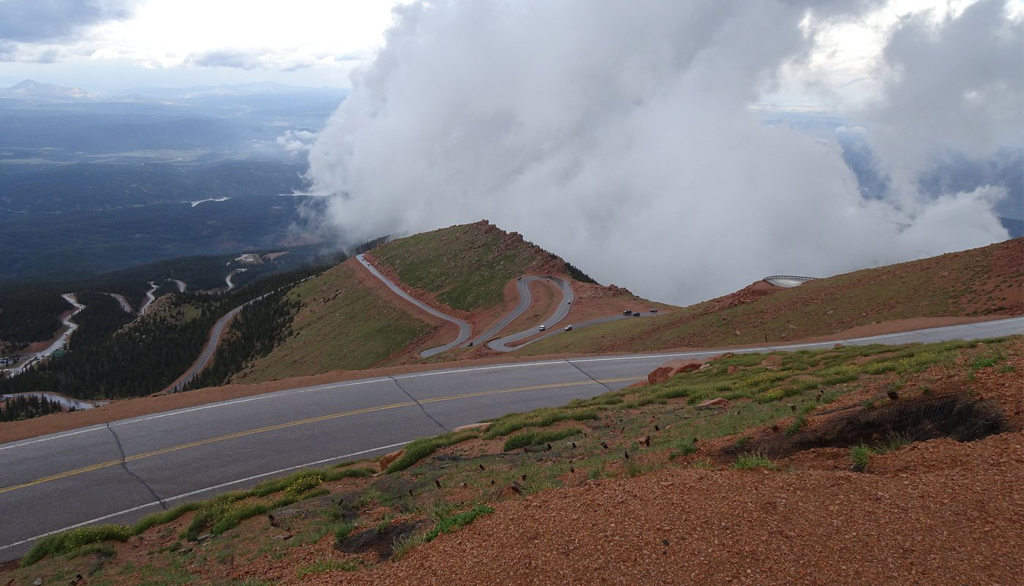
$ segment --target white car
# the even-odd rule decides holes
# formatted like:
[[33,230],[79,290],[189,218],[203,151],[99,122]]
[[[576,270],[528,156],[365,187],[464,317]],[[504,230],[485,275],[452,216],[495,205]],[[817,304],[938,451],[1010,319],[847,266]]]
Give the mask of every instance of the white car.
[[573,330],[573,326],[571,324],[566,326],[565,325],[564,331],[569,331]]
[[547,329],[546,326],[547,325],[540,325],[539,327],[539,331],[545,331]]

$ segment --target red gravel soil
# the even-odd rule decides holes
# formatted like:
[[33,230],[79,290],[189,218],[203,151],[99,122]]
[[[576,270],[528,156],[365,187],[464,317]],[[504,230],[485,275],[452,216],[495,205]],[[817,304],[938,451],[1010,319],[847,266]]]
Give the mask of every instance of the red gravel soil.
[[400,561],[348,576],[339,572],[318,576],[318,583],[387,584],[720,584],[1019,584],[1024,571],[1024,540],[1019,521],[1024,518],[1024,435],[1010,433],[967,444],[937,439],[877,458],[883,469],[872,473],[803,470],[795,472],[669,469],[630,479],[591,481],[583,486],[549,491],[497,504],[493,513],[452,534],[412,551]]

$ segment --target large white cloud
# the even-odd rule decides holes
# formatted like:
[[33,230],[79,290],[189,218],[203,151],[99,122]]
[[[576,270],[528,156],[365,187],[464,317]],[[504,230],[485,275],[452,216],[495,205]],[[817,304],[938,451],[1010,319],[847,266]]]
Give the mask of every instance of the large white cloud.
[[[406,6],[375,61],[355,78],[352,92],[319,135],[310,155],[311,191],[334,194],[328,218],[349,242],[486,218],[560,254],[601,281],[627,285],[644,296],[687,303],[726,292],[772,272],[820,275],[998,241],[1008,236],[990,210],[1000,191],[988,188],[947,195],[934,203],[895,194],[886,200],[864,200],[837,144],[780,126],[765,126],[751,106],[773,86],[782,65],[807,57],[815,38],[800,29],[809,12],[800,2],[672,2],[447,0]],[[875,123],[898,130],[900,116],[885,113],[907,106],[892,101],[874,110]],[[842,18],[841,4],[829,4],[828,18]],[[947,27],[932,32],[941,40]]]

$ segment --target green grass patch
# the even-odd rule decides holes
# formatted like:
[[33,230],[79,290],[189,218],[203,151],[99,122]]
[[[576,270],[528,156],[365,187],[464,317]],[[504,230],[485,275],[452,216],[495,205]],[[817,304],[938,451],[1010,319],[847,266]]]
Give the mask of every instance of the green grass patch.
[[502,304],[504,286],[542,260],[537,250],[520,239],[516,240],[501,231],[476,223],[445,228],[396,240],[375,249],[373,255],[395,270],[402,282],[412,287],[435,293],[440,301],[455,309],[468,310],[482,309]]
[[475,431],[464,431],[444,434],[435,437],[418,439],[408,444],[400,457],[389,465],[384,473],[391,474],[406,469],[433,453],[438,449],[460,443],[479,436]]
[[45,557],[67,554],[83,547],[108,541],[118,541],[123,542],[134,535],[132,528],[124,525],[101,525],[97,526],[82,527],[66,531],[46,537],[38,541],[30,551],[22,559],[20,563],[23,568],[34,564]]
[[670,458],[674,458],[678,457],[691,455],[697,452],[698,448],[693,437],[687,437],[680,440],[675,444],[674,448],[670,454]]
[[423,533],[408,536],[396,542],[393,546],[392,560],[396,561],[400,559],[413,548],[421,544],[430,542],[443,533],[452,533],[467,525],[480,516],[493,513],[493,508],[486,505],[476,505],[470,509],[459,513],[452,514],[446,509],[437,511],[438,517],[434,527]]
[[580,434],[581,430],[577,428],[567,428],[563,429],[537,431],[518,433],[507,438],[503,446],[503,451],[507,452],[524,447],[541,445],[557,441]]
[[186,503],[175,508],[145,517],[133,526],[133,533],[139,534],[156,525],[162,525],[173,521],[188,512],[196,510],[200,508],[200,503]]
[[785,430],[785,434],[787,437],[791,437],[795,435],[807,425],[807,419],[805,414],[800,413]]
[[424,538],[424,542],[429,542],[444,533],[451,533],[467,525],[477,518],[494,512],[492,507],[485,505],[477,505],[470,509],[441,519],[432,529],[425,533]]
[[739,470],[764,469],[775,469],[776,465],[773,461],[762,454],[756,453],[744,453],[737,457],[732,467]]
[[359,269],[342,264],[297,286],[291,294],[302,303],[291,324],[292,334],[266,355],[254,361],[233,378],[231,382],[259,382],[303,375],[313,375],[339,369],[352,370],[366,369],[382,363],[432,330],[432,326],[421,320],[405,306],[404,302],[394,301],[363,285],[356,273]]
[[558,422],[567,420],[580,421],[598,419],[598,410],[594,408],[545,408],[522,414],[512,414],[501,417],[492,423],[485,431],[483,437],[489,439],[505,436],[511,433],[527,427],[546,427]]
[[863,472],[867,469],[873,451],[871,447],[861,443],[860,445],[850,448],[850,452],[849,457],[854,471]]

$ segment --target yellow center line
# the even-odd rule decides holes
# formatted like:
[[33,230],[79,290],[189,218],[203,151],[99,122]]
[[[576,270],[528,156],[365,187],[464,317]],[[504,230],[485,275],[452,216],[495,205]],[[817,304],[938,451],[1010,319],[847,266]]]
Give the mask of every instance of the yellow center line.
[[[417,404],[414,400],[397,403],[341,412],[304,419],[223,435],[137,454],[120,459],[98,463],[44,477],[20,484],[0,488],[1,494],[94,471],[118,466],[124,463],[133,462],[166,454],[225,441],[303,425],[327,421],[351,416],[413,406]],[[419,404],[434,403],[526,391],[552,389],[586,385],[595,382],[587,380],[484,391],[439,397],[419,400]],[[600,384],[608,384],[640,380],[640,376],[610,379],[596,380]]]

